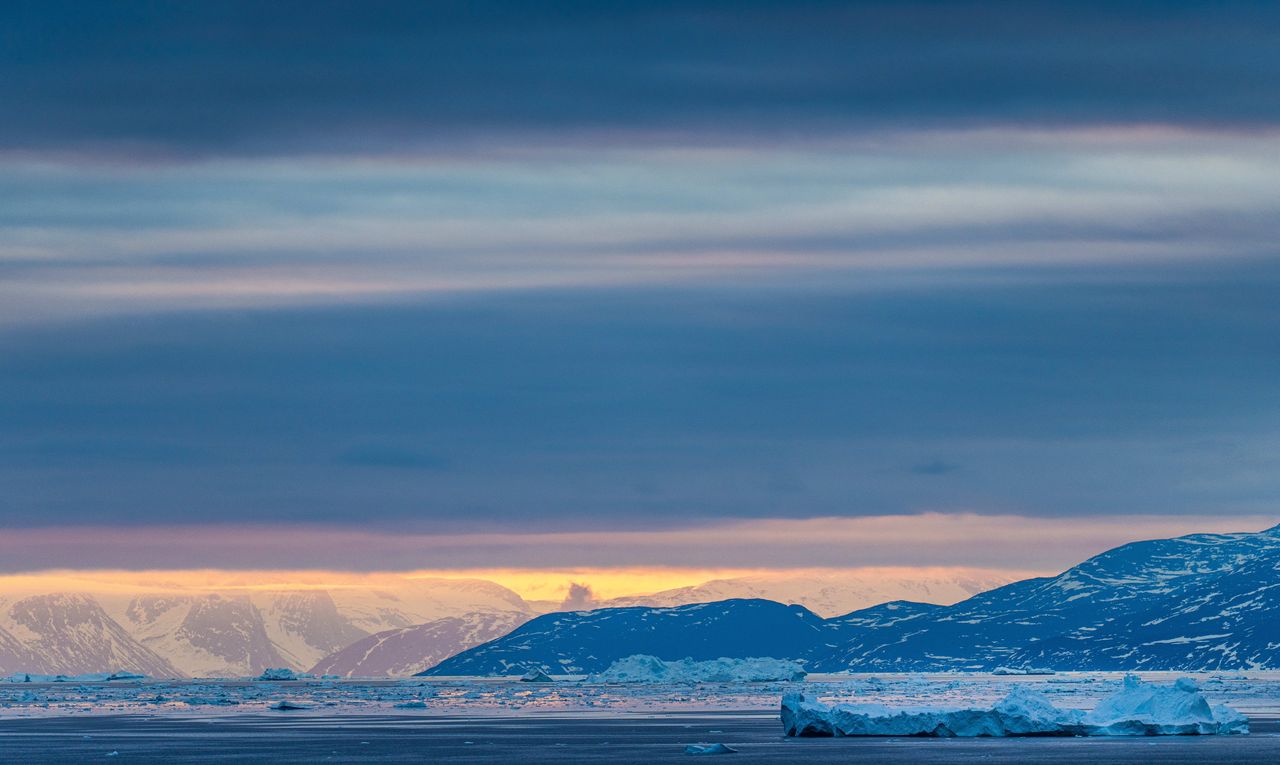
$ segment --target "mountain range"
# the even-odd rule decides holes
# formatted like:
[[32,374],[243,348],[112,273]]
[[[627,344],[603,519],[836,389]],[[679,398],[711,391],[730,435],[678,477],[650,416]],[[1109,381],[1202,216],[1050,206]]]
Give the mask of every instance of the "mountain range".
[[[207,592],[176,588],[134,591],[115,584],[100,592],[12,592],[0,596],[0,673],[74,674],[126,670],[157,676],[234,677],[255,675],[272,666],[342,676],[404,676],[419,672],[456,653],[501,636],[531,618],[556,608],[557,604],[525,601],[516,592],[488,580],[371,575],[351,585],[270,589],[250,583]],[[803,604],[825,615],[850,604],[867,605],[905,593],[948,603],[990,584],[1003,584],[1008,580],[960,569],[939,569],[915,580],[896,570],[854,570],[837,575],[806,572],[727,579],[599,604],[668,605],[741,597],[758,597]]]
[[[593,610],[549,613],[496,583],[475,579],[384,577],[353,585],[275,589],[240,586],[218,591],[9,592],[0,596],[0,673],[71,674],[124,670],[160,677],[230,677],[255,675],[272,666],[344,676],[503,674],[536,666],[552,673],[600,672],[616,659],[643,652],[667,659],[766,656],[802,661],[811,672],[989,670],[1001,665],[1081,669],[1223,669],[1280,668],[1280,526],[1259,533],[1205,534],[1133,543],[1110,550],[1054,576],[1003,583],[972,595],[991,581],[952,572],[908,582],[851,574],[841,578],[804,573],[731,579],[611,601]],[[838,616],[834,610],[851,602],[857,607]],[[887,595],[889,602],[866,605]]]
[[535,667],[554,673],[600,672],[616,659],[643,652],[663,659],[767,656],[802,661],[812,672],[990,670],[1002,665],[1076,669],[1210,670],[1280,668],[1280,528],[1255,533],[1205,534],[1127,544],[1094,557],[1054,577],[1036,578],[1008,584],[948,606],[897,601],[825,619],[805,608],[751,598],[664,608],[630,607],[545,615],[532,620],[506,636],[467,650],[426,671],[430,675],[504,674]]
[[924,570],[881,568],[858,570],[854,573],[785,572],[712,580],[699,584],[647,594],[615,598],[594,604],[592,608],[643,606],[666,607],[735,599],[766,599],[788,604],[798,604],[821,616],[830,617],[887,602],[901,600],[935,603],[953,603],[1013,581],[1014,577],[978,570],[956,569],[928,569]]
[[[74,674],[124,670],[160,677],[232,677],[256,675],[273,666],[304,671],[370,636],[456,617],[471,618],[474,613],[507,615],[494,622],[496,630],[508,629],[535,614],[516,592],[486,580],[388,578],[363,586],[275,591],[238,589],[219,592],[59,593],[16,593],[0,597],[0,673]],[[414,665],[415,670],[500,633],[480,631],[473,633],[439,633],[433,642],[425,632],[420,647],[424,663]]]

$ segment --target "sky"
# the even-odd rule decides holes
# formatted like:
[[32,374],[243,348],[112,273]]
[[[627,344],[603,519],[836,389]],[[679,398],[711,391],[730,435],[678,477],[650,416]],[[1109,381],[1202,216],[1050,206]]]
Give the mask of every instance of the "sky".
[[1280,514],[1280,9],[1270,2],[612,2],[18,2],[0,8],[0,437],[0,569],[7,573],[48,569],[604,570],[928,566],[1049,571],[1142,536],[1264,528]]

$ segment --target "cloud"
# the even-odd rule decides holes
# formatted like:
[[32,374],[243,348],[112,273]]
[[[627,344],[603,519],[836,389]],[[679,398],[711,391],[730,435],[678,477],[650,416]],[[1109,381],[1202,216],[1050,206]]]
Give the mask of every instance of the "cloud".
[[592,608],[595,604],[596,598],[590,585],[576,582],[571,582],[568,587],[568,591],[558,610],[567,611],[586,610]]
[[1020,130],[900,134],[887,143],[741,149],[532,151],[519,156],[395,162],[352,158],[209,161],[200,165],[124,167],[0,158],[0,328],[99,316],[192,310],[442,301],[466,295],[574,289],[586,291],[627,287],[790,286],[840,282],[866,290],[922,279],[945,285],[1000,269],[1031,275],[1056,266],[1147,266],[1270,258],[1277,235],[1278,131],[1233,135],[1202,131],[1147,133]]
[[[558,571],[573,567],[585,578],[595,569],[682,568],[763,570],[878,567],[969,567],[978,569],[1052,573],[1118,545],[1132,541],[1201,532],[1255,531],[1275,525],[1276,515],[1175,517],[1125,515],[1085,518],[1041,518],[960,513],[927,513],[909,516],[728,521],[692,528],[673,527],[641,531],[581,531],[538,533],[486,532],[464,534],[384,532],[347,528],[249,526],[28,528],[7,531],[0,539],[2,570],[13,572],[55,569],[310,569],[360,571],[417,571],[429,567],[438,572],[474,573],[477,568],[529,569],[526,580],[539,569]],[[588,607],[592,588],[575,581],[565,600],[565,608]]]
[[[1110,514],[1244,514],[1267,511],[1280,495],[1277,443],[1277,269],[1264,261],[1166,266],[1155,275],[1126,269],[990,273],[982,281],[903,283],[876,289],[847,285],[532,292],[409,305],[199,313],[67,323],[0,334],[0,509],[4,527],[191,522],[341,524],[404,530],[639,528],[736,518],[842,516],[969,510],[1074,517]],[[908,469],[930,454],[965,468],[928,481]]]
[[901,125],[1182,123],[1245,126],[1276,123],[1280,108],[1272,86],[1279,65],[1273,42],[1280,15],[1267,3],[1124,4],[1041,0],[1016,4],[895,2],[833,3],[819,0],[797,3],[629,2],[600,5],[578,2],[380,3],[376,11],[358,3],[276,3],[268,10],[248,2],[165,4],[111,3],[86,12],[81,2],[10,3],[3,11],[0,100],[25,105],[0,124],[0,147],[27,151],[129,153],[139,156],[389,151],[497,140],[509,146],[557,135],[571,139],[723,141],[727,135],[769,138]]

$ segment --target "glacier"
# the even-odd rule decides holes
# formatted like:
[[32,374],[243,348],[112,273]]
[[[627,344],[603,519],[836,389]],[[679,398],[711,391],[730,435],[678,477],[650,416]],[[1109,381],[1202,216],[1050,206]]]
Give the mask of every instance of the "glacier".
[[1143,683],[1137,676],[1127,675],[1119,692],[1099,702],[1091,712],[1056,707],[1044,694],[1024,686],[1015,686],[1003,699],[990,708],[933,709],[923,708],[894,708],[879,704],[824,704],[808,694],[793,691],[782,696],[781,717],[787,737],[902,736],[961,737],[1064,736],[1126,736],[1248,734],[1248,721],[1241,713],[1223,705],[1211,706],[1191,678],[1181,678],[1169,685]]

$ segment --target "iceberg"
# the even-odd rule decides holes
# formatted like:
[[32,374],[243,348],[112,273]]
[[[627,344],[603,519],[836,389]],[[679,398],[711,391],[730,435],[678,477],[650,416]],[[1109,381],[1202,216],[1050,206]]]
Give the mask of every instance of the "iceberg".
[[266,668],[257,679],[260,681],[290,681],[299,679],[298,675],[294,670],[287,668]]
[[1079,736],[1212,735],[1249,733],[1247,718],[1227,706],[1210,706],[1191,679],[1183,678],[1171,685],[1143,684],[1136,676],[1128,675],[1119,693],[1103,700],[1090,712],[1056,707],[1042,693],[1023,686],[1015,686],[1004,699],[988,709],[957,709],[951,710],[894,708],[873,704],[824,704],[803,693],[788,693],[782,698],[781,715],[786,735],[798,737],[829,736],[918,736],[941,737]]
[[701,683],[802,681],[807,674],[798,662],[763,657],[751,658],[721,658],[698,662],[688,658],[675,661],[666,661],[650,655],[637,654],[617,660],[605,670],[591,677],[593,682],[620,683]]
[[706,755],[727,754],[736,753],[736,750],[721,743],[715,743],[711,744],[692,744],[685,747],[684,753],[687,755]]
[[1171,687],[1145,684],[1136,676],[1127,674],[1120,692],[1104,700],[1084,717],[1084,722],[1093,732],[1088,735],[1199,735],[1248,733],[1248,721],[1242,714],[1224,705],[1211,706],[1191,678],[1180,678]]
[[135,680],[147,679],[147,676],[143,674],[126,671],[116,671],[104,679],[107,681]]
[[540,668],[535,667],[528,670],[525,674],[520,677],[520,682],[545,683],[554,682],[552,677]]

